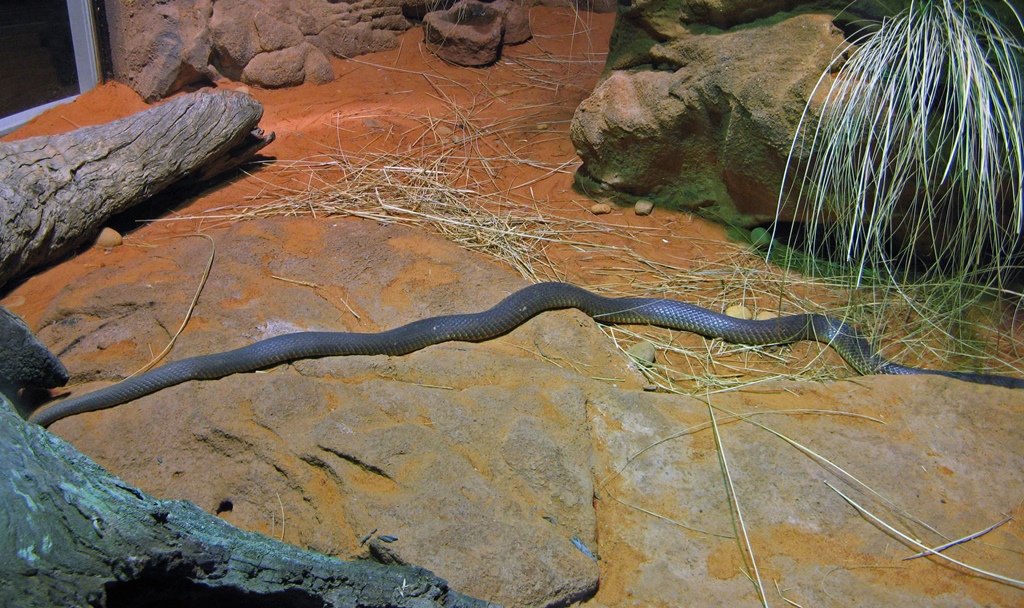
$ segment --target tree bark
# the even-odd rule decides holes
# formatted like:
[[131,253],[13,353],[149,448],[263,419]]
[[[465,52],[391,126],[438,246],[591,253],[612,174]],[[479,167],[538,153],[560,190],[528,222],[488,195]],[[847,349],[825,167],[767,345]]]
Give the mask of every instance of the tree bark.
[[265,134],[257,127],[264,109],[254,98],[240,93],[220,90],[184,95],[140,113],[107,124],[83,128],[68,133],[0,143],[0,285],[27,270],[60,257],[93,238],[109,218],[146,199],[184,177],[200,181],[242,163],[273,140],[273,134]]
[[451,591],[444,580],[421,568],[366,562],[348,562],[307,551],[255,534],[241,531],[187,502],[157,500],[110,474],[61,439],[20,419],[0,394],[0,469],[5,477],[0,484],[0,605],[24,608],[62,606],[181,606],[185,605],[254,606],[475,607],[495,606]]

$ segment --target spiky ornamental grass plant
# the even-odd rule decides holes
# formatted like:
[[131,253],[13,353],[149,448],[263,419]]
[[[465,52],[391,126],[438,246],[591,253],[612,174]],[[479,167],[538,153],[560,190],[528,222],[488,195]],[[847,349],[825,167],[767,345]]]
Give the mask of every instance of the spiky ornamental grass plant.
[[1024,22],[1011,4],[1002,0],[1008,20],[1002,21],[978,0],[912,0],[909,8],[884,21],[875,33],[864,35],[842,53],[820,79],[806,107],[793,142],[779,202],[780,214],[787,204],[807,224],[802,250],[810,260],[816,256],[847,264],[854,285],[860,287],[869,272],[904,294],[909,282],[937,284],[957,294],[942,305],[961,313],[982,295],[1002,288],[1011,254],[1020,252],[1024,227],[1024,135],[1022,111],[1024,84],[1019,59]]

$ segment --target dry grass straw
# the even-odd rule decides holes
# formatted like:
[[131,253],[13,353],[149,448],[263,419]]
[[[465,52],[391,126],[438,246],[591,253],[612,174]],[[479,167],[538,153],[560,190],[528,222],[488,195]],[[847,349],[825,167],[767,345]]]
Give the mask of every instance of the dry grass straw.
[[722,442],[714,407],[710,403],[710,394],[706,403],[711,428],[713,432],[717,454],[723,475],[736,535],[740,545],[740,550],[747,567],[747,575],[755,585],[760,600],[763,606],[768,606],[768,601],[760,575],[755,555],[743,517],[741,505],[736,490],[734,481],[729,468],[727,455]]
[[[605,326],[604,330],[624,352],[635,342],[649,341],[659,353],[658,362],[647,366],[638,362],[637,367],[651,383],[666,391],[688,393],[696,389],[714,392],[752,388],[759,384],[779,380],[829,381],[849,376],[852,372],[842,360],[819,345],[806,342],[783,346],[749,346],[702,338],[691,334],[651,327]],[[605,295],[641,295],[681,300],[720,312],[732,305],[743,305],[753,313],[794,314],[827,312],[828,302],[837,300],[840,295],[829,292],[829,286],[801,277],[787,277],[765,264],[761,258],[747,248],[737,245],[717,245],[725,250],[722,255],[697,261],[686,268],[646,262],[633,268],[615,268],[614,275],[629,278],[624,284],[598,287]],[[784,283],[789,289],[779,289]]]
[[206,265],[195,293],[179,327],[171,337],[164,349],[159,353],[153,356],[151,360],[141,368],[130,374],[126,379],[145,373],[157,365],[173,348],[178,338],[186,328],[198,303],[200,297],[210,275],[216,255],[216,243],[209,235],[201,234],[191,234],[184,237],[201,237],[206,239],[210,242],[211,248],[210,256]]
[[[599,288],[608,295],[640,295],[678,299],[721,312],[733,304],[745,305],[753,314],[764,313],[784,315],[813,313],[842,318],[871,339],[884,357],[905,365],[993,373],[1024,374],[1024,352],[1011,326],[1001,325],[1001,311],[979,307],[973,320],[962,323],[961,332],[951,337],[946,327],[900,294],[866,288],[852,289],[838,280],[809,277],[768,264],[754,250],[733,244],[718,258],[698,260],[686,268],[650,263],[638,268],[617,268],[607,274],[629,278],[626,284]],[[689,392],[696,388],[710,388],[713,392],[743,388],[774,380],[791,379],[824,382],[850,377],[854,372],[828,348],[807,342],[781,346],[753,347],[703,339],[658,328],[640,327],[604,327],[605,331],[624,351],[641,339],[652,343],[660,354],[657,364],[638,367],[650,381],[665,390]]]
[[[514,268],[528,280],[539,281],[556,273],[545,257],[545,249],[552,243],[581,245],[588,244],[575,238],[593,232],[608,232],[607,228],[595,222],[575,222],[542,214],[538,209],[511,202],[507,196],[478,180],[467,165],[471,156],[457,154],[448,149],[432,156],[422,151],[416,153],[342,152],[294,162],[272,169],[276,172],[259,197],[245,204],[215,210],[202,216],[203,221],[228,222],[271,217],[356,217],[381,223],[429,227],[460,247],[491,256]],[[426,119],[434,133],[447,122]],[[496,162],[492,159],[483,170],[486,175]]]

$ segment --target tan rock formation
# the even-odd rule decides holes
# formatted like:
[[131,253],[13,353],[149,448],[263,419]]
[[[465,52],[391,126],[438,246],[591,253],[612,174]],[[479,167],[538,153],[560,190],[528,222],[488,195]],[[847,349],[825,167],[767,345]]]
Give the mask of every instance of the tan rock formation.
[[677,24],[675,37],[647,49],[648,65],[612,70],[576,111],[570,135],[584,163],[576,177],[582,189],[597,192],[608,191],[624,197],[646,197],[664,206],[699,211],[734,224],[753,225],[773,218],[786,159],[803,104],[843,38],[828,14],[804,14],[725,32],[691,31]]

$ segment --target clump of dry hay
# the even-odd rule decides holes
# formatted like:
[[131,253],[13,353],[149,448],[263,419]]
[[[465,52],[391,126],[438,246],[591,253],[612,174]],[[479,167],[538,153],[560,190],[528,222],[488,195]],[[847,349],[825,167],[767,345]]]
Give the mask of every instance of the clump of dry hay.
[[[608,228],[593,222],[574,221],[542,215],[539,210],[512,203],[499,193],[484,194],[479,189],[468,186],[458,172],[449,170],[444,157],[429,159],[414,156],[385,153],[356,155],[345,154],[293,162],[276,169],[279,173],[258,198],[239,205],[214,210],[201,216],[204,222],[231,222],[270,217],[356,217],[377,222],[429,227],[461,247],[491,256],[516,269],[523,277],[535,282],[550,278],[554,272],[543,253],[550,243],[575,244],[573,236],[593,232],[607,232]],[[292,187],[276,185],[285,182],[302,184]]]
[[[604,326],[604,331],[625,351],[640,340],[650,342],[659,353],[658,361],[651,365],[637,364],[638,368],[652,384],[670,392],[690,392],[695,388],[712,392],[745,388],[776,380],[831,381],[851,375],[851,370],[838,356],[819,345],[807,342],[778,346],[751,346],[706,339],[686,333],[648,327]],[[729,252],[720,258],[700,260],[688,269],[660,265],[655,273],[649,269],[624,288],[604,289],[610,295],[640,295],[681,300],[720,312],[735,304],[743,305],[754,314],[765,312],[777,314],[827,313],[821,302],[837,299],[838,294],[828,292],[828,286],[801,279],[801,289],[779,289],[785,280],[782,272],[771,268],[750,249],[732,244],[725,247]]]

